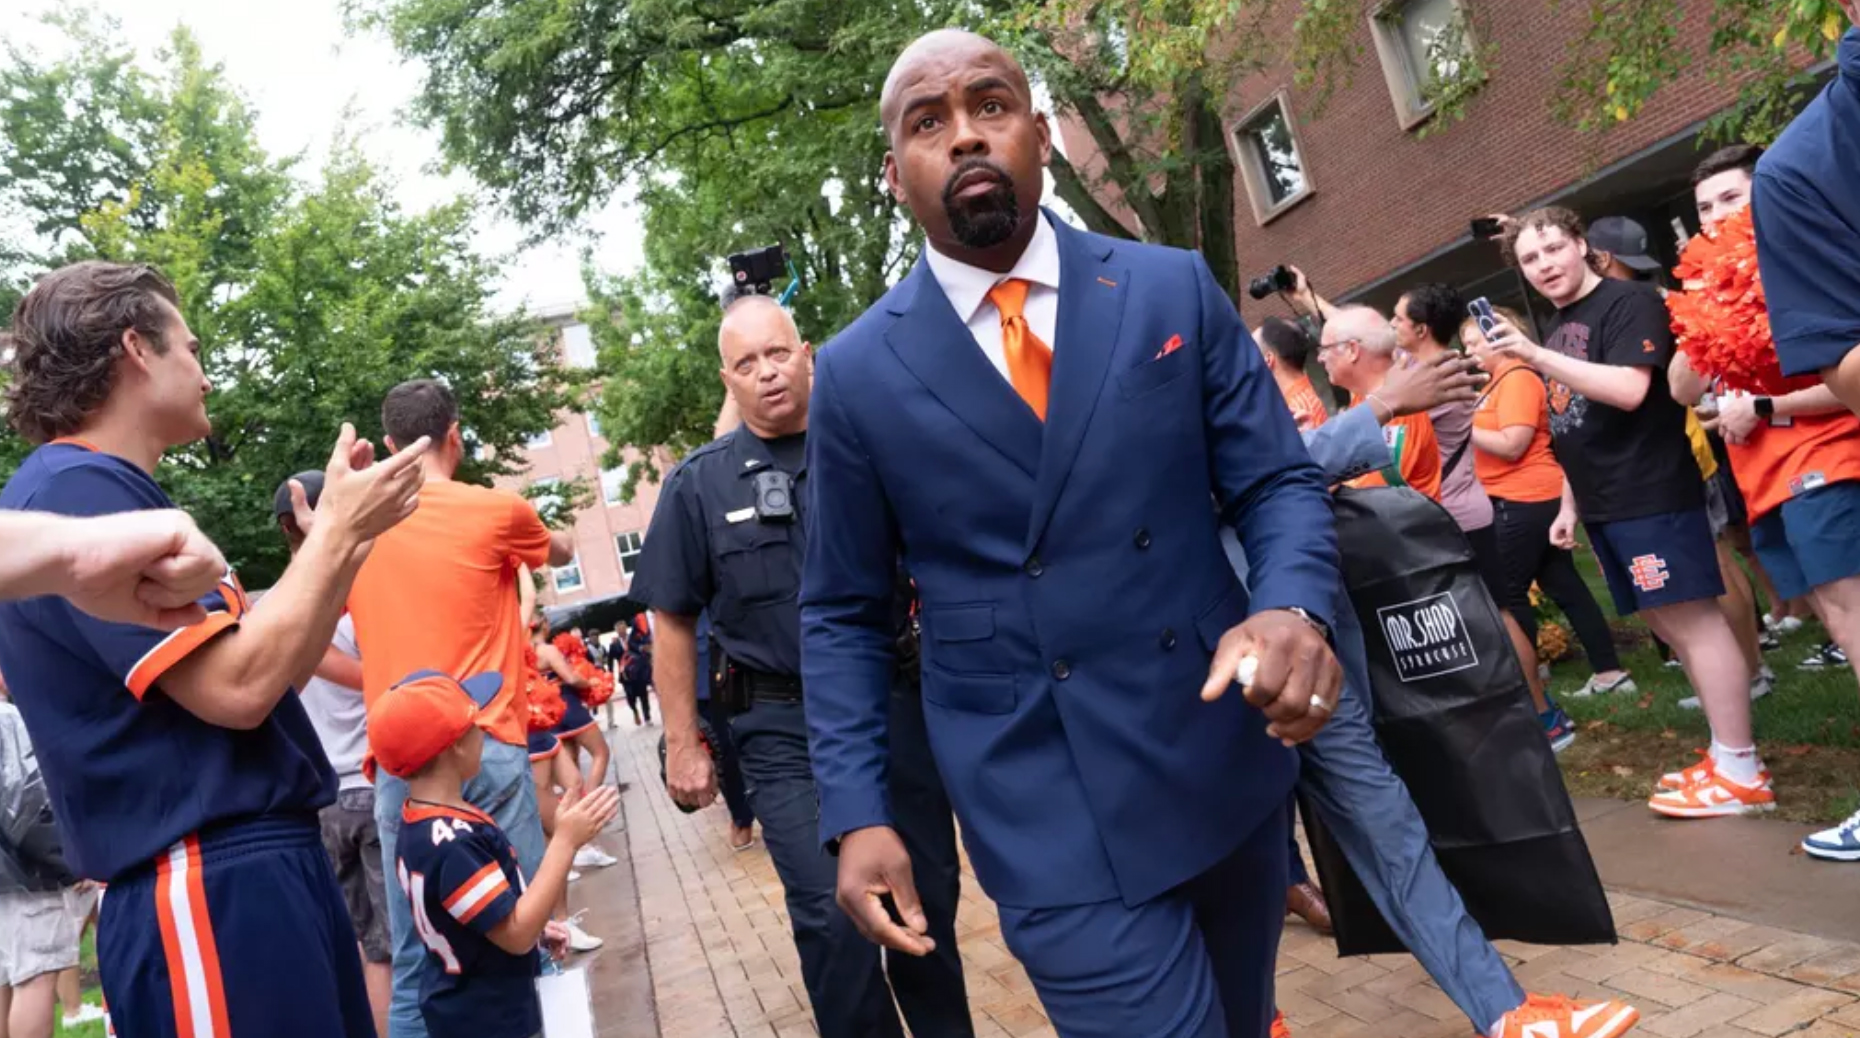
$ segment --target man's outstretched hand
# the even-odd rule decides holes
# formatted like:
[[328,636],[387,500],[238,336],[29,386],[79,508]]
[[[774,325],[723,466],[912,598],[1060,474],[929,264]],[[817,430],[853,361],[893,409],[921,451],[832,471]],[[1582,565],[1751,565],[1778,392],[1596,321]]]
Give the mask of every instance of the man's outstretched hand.
[[1429,411],[1446,403],[1474,401],[1486,378],[1472,359],[1450,351],[1430,361],[1409,359],[1398,363],[1391,368],[1382,387],[1374,393],[1392,412],[1387,420]]
[[344,422],[326,469],[324,489],[315,510],[309,507],[303,486],[291,480],[290,488],[294,517],[305,535],[324,522],[366,544],[413,513],[424,478],[419,462],[432,446],[429,438],[424,436],[387,459],[377,463],[372,443],[358,438],[352,424]]
[[1227,632],[1218,644],[1202,694],[1203,701],[1213,701],[1223,696],[1231,685],[1239,683],[1246,701],[1266,714],[1270,722],[1267,732],[1289,747],[1312,738],[1329,719],[1342,690],[1342,669],[1324,636],[1300,615],[1282,608],[1261,611]]
[[[839,858],[837,902],[865,937],[886,949],[921,957],[934,950],[936,942],[927,935],[927,921],[915,886],[909,854],[896,832],[891,827],[874,827],[855,831],[842,837]],[[894,922],[882,899],[889,893],[904,924]]]

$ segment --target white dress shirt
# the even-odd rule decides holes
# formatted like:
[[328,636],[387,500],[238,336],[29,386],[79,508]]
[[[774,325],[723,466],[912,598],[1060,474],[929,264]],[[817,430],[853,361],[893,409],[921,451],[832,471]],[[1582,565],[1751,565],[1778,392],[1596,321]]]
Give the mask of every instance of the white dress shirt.
[[1021,279],[1030,283],[1023,313],[1032,332],[1050,348],[1056,349],[1055,337],[1060,279],[1060,261],[1056,236],[1045,213],[1041,212],[1033,238],[1014,267],[1003,275],[954,260],[927,246],[927,260],[930,270],[957,314],[964,322],[987,359],[1010,385],[999,310],[986,296],[995,285],[1010,279]]

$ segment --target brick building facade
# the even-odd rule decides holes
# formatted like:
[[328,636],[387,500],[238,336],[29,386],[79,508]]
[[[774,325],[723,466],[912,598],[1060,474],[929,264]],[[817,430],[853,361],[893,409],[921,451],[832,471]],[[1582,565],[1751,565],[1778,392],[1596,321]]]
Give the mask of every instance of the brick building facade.
[[[596,491],[592,503],[576,511],[574,529],[578,555],[574,563],[545,572],[538,598],[544,606],[566,606],[612,598],[628,591],[635,560],[660,493],[657,481],[643,481],[630,504],[621,502],[619,492],[625,468],[603,469],[600,464],[609,446],[592,413],[569,412],[558,416],[559,422],[550,432],[532,439],[521,451],[525,467],[521,475],[497,479],[497,487],[519,492],[534,484],[583,479]],[[587,327],[574,319],[572,308],[565,307],[539,314],[556,330],[562,360],[571,367],[594,367],[594,350]],[[669,471],[670,458],[660,458],[660,471]]]
[[[1704,120],[1734,101],[1736,84],[1716,83],[1696,66],[1683,73],[1633,118],[1602,133],[1580,133],[1552,115],[1552,103],[1564,62],[1588,15],[1588,4],[1513,0],[1395,0],[1370,6],[1354,32],[1361,55],[1352,78],[1316,113],[1315,98],[1295,85],[1289,64],[1271,68],[1232,84],[1223,113],[1242,183],[1236,185],[1236,239],[1243,282],[1285,262],[1303,268],[1319,292],[1336,301],[1361,301],[1387,310],[1407,285],[1440,280],[1503,305],[1546,311],[1504,264],[1497,243],[1473,239],[1468,224],[1476,216],[1554,203],[1569,206],[1590,220],[1607,215],[1630,215],[1647,228],[1656,255],[1671,263],[1684,236],[1696,229],[1688,180],[1692,166],[1712,145],[1698,141]],[[1402,40],[1403,28],[1453,11],[1466,12],[1485,56],[1486,77],[1459,123],[1436,128],[1417,110]],[[1270,121],[1275,98],[1288,126],[1304,191],[1281,191],[1277,200],[1262,180],[1260,151],[1246,132]],[[1067,155],[1095,175],[1103,161],[1081,126],[1061,126]],[[1689,48],[1703,46],[1713,0],[1686,0],[1682,34]],[[1249,323],[1287,311],[1276,299],[1242,302]]]

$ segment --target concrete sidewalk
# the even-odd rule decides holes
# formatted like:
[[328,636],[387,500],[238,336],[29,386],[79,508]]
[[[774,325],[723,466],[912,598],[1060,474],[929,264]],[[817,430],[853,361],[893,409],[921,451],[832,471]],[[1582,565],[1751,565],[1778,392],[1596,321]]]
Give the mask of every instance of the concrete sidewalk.
[[[1782,830],[1720,829],[1720,840],[1769,848],[1773,870],[1756,867],[1767,859],[1711,852],[1709,823],[1647,830],[1639,817],[1600,803],[1583,805],[1623,942],[1614,947],[1550,948],[1500,943],[1527,989],[1590,998],[1625,997],[1642,1010],[1638,1034],[1667,1038],[1830,1038],[1860,1034],[1860,946],[1816,927],[1774,926],[1757,896],[1738,896],[1714,910],[1651,894],[1659,862],[1668,873],[1732,870],[1734,891],[1755,895],[1789,869],[1782,913],[1798,919],[1815,896],[1800,883],[1825,881],[1842,890],[1860,881],[1856,870],[1789,860]],[[608,947],[585,958],[590,964],[601,1038],[791,1038],[816,1034],[789,932],[780,885],[761,846],[738,855],[727,847],[721,808],[684,816],[667,799],[658,778],[657,729],[623,726],[610,735],[625,792],[624,838],[602,841],[623,863],[584,877],[572,890],[575,907],[590,906],[587,927],[610,940]],[[1340,960],[1329,942],[1298,924],[1288,924],[1278,966],[1278,998],[1298,1038],[1464,1038],[1472,1028],[1407,955]],[[979,1038],[1053,1036],[1026,977],[1002,943],[993,906],[966,872],[958,931]],[[1856,909],[1852,900],[1829,908],[1828,918],[1840,921]],[[1661,850],[1665,840],[1681,841],[1684,858]],[[1630,854],[1613,848],[1617,831]],[[1705,887],[1695,876],[1685,890]]]

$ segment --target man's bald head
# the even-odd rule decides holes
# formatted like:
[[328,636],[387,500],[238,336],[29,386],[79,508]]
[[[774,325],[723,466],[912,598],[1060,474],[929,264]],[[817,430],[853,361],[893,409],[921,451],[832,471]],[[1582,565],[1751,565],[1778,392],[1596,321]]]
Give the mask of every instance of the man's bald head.
[[751,432],[765,438],[800,433],[806,426],[811,385],[811,356],[788,311],[768,296],[752,295],[736,298],[725,311],[719,334],[720,376]]
[[1037,230],[1045,167],[1051,154],[1051,129],[1045,114],[1035,110],[1029,80],[1018,62],[997,43],[969,32],[944,30],[922,36],[903,51],[888,75],[881,99],[881,114],[891,147],[885,157],[885,180],[894,197],[909,208],[933,249],[960,262],[1001,272],[1010,270]]
[[1391,323],[1378,310],[1362,305],[1350,305],[1341,308],[1326,323],[1323,339],[1327,344],[1354,341],[1370,352],[1387,355],[1393,353],[1397,347],[1396,333]]
[[931,72],[956,67],[997,67],[1030,106],[1032,97],[1029,80],[1017,60],[999,44],[979,34],[960,29],[944,29],[930,32],[912,42],[897,58],[889,72],[881,94],[880,107],[881,122],[894,145],[897,139],[898,124],[909,88]]
[[778,334],[785,332],[787,338],[796,343],[801,342],[797,326],[788,310],[772,297],[758,293],[739,296],[726,305],[719,333],[720,356],[728,363],[728,344],[732,338],[744,339],[768,338],[771,332]]

